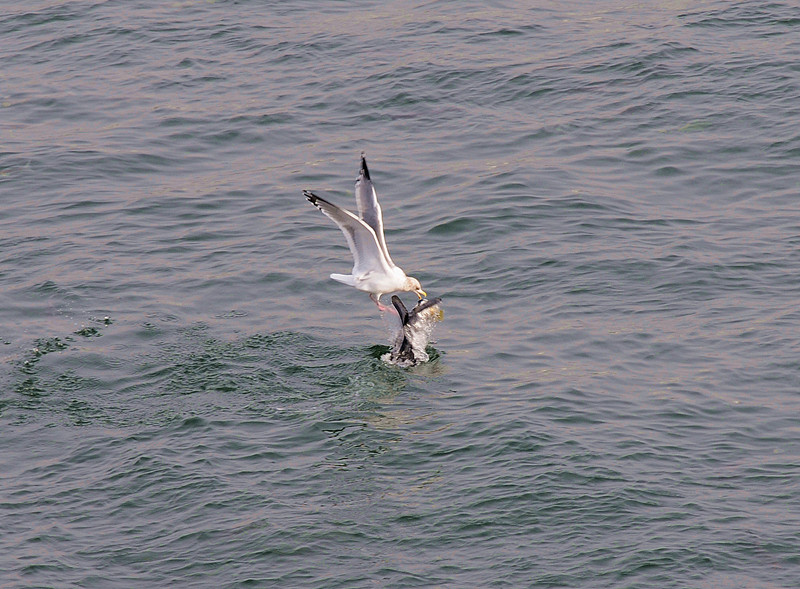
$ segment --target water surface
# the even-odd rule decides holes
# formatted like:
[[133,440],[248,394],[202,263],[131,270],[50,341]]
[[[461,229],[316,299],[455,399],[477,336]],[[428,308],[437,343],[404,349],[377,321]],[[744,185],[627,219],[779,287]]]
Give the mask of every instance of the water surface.
[[[800,396],[800,286],[800,87],[800,14],[791,2],[560,3],[340,2],[39,2],[8,6],[0,19],[3,83],[0,89],[0,359],[0,587],[254,586],[369,587],[794,587],[800,572]],[[303,199],[306,188],[349,207],[362,149],[381,199],[392,258],[446,306],[427,364],[406,371],[380,361],[389,344],[386,328],[368,297],[327,278],[351,267],[342,233]]]

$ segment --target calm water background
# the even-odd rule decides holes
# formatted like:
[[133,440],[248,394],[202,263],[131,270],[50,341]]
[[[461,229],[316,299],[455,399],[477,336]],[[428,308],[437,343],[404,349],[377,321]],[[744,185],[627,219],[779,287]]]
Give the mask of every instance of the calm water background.
[[[794,2],[549,3],[407,2],[68,2],[4,2],[0,23],[0,359],[0,587],[734,587],[797,587],[800,570],[800,10]],[[301,197],[307,187],[351,208],[359,151],[365,149],[383,206],[392,257],[445,304],[446,317],[435,334],[433,362],[408,372],[381,363],[388,333],[367,297],[327,278],[352,264],[341,233]]]

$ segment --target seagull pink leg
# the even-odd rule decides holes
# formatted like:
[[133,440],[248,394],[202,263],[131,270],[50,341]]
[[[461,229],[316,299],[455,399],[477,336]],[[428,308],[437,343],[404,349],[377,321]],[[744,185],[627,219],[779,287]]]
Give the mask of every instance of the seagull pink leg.
[[388,307],[385,306],[380,303],[378,298],[376,297],[374,293],[370,293],[370,295],[369,295],[373,302],[375,302],[378,308],[381,312],[384,312],[388,310]]

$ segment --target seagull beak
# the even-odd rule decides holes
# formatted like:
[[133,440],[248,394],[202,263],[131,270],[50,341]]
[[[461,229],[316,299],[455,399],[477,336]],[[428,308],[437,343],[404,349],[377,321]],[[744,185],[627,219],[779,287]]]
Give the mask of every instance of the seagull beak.
[[420,299],[427,296],[427,294],[424,290],[420,289],[416,290],[415,291],[419,298]]

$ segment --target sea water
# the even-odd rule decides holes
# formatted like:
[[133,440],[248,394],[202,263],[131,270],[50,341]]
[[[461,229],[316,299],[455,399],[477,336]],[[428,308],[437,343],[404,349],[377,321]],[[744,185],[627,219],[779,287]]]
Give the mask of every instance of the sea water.
[[[800,579],[800,285],[800,16],[795,2],[332,2],[34,0],[4,3],[0,16],[0,449],[0,587],[495,587],[790,588]],[[385,364],[386,331],[368,296],[327,278],[353,265],[343,235],[302,198],[306,188],[349,208],[362,149],[380,197],[392,259],[448,307],[428,348],[432,360],[409,371]]]

